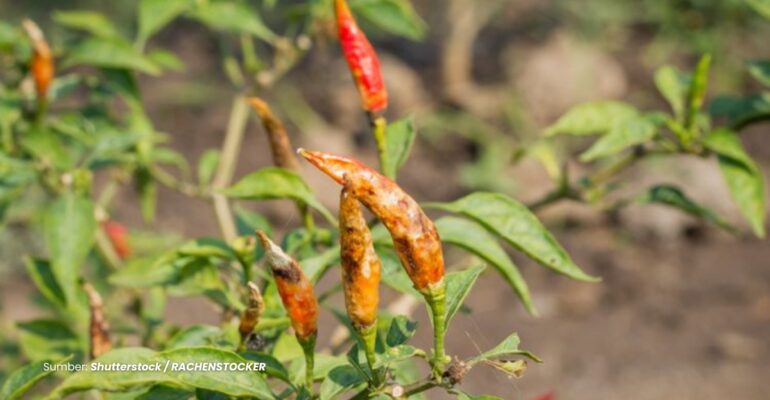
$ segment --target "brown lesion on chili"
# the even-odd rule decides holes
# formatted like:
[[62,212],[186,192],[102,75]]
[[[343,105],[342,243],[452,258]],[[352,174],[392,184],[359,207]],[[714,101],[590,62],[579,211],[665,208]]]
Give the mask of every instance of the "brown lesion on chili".
[[90,355],[91,359],[98,357],[111,349],[112,345],[109,334],[110,326],[105,316],[102,298],[89,282],[83,282],[83,288],[87,295],[90,309]]
[[301,273],[299,269],[300,268],[296,261],[292,261],[290,268],[273,268],[272,270],[274,275],[279,278],[289,283],[299,283],[301,279]]

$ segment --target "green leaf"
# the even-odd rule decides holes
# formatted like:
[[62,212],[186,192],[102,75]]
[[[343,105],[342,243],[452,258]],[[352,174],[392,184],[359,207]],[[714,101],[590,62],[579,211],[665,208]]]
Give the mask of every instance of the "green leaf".
[[204,346],[219,347],[237,346],[239,343],[233,343],[226,338],[227,334],[219,327],[208,325],[197,324],[186,327],[175,334],[165,343],[164,350],[171,350],[180,348]]
[[219,151],[214,149],[210,149],[203,154],[199,160],[197,172],[198,176],[198,180],[201,185],[208,185],[211,181],[218,165],[221,156]]
[[384,172],[386,176],[396,177],[398,171],[407,160],[416,136],[415,128],[411,116],[389,124],[386,129],[387,153],[387,163],[384,168]]
[[225,195],[233,198],[257,200],[272,199],[291,199],[302,202],[316,209],[330,221],[336,220],[328,210],[317,200],[308,186],[298,174],[290,170],[276,167],[268,167],[248,175],[232,186],[224,191]]
[[185,70],[185,65],[183,61],[176,56],[173,52],[161,49],[155,49],[147,53],[147,58],[163,69],[169,70],[177,72],[181,72]]
[[329,400],[338,398],[339,395],[365,382],[365,379],[357,369],[350,365],[342,365],[331,370],[321,385],[320,390],[320,400]]
[[200,238],[188,242],[182,245],[177,249],[177,253],[182,256],[203,257],[211,257],[220,258],[226,260],[235,260],[237,257],[233,249],[222,240],[215,238]]
[[477,279],[486,267],[482,265],[480,266],[472,267],[464,270],[450,273],[445,276],[446,284],[446,308],[447,312],[446,321],[448,327],[452,319],[464,302]]
[[388,32],[414,40],[420,40],[424,38],[428,26],[414,9],[409,0],[359,0],[350,2],[352,10],[376,26]]
[[269,355],[252,351],[247,351],[239,354],[245,359],[257,362],[265,363],[265,369],[264,373],[269,376],[279,379],[290,384],[290,378],[288,372],[282,363],[275,358]]
[[749,5],[758,13],[766,19],[770,19],[770,0],[746,0]]
[[192,16],[213,29],[218,30],[236,33],[248,33],[266,41],[270,41],[274,39],[275,35],[264,23],[258,14],[250,7],[246,3],[220,1],[212,0],[198,5],[193,11]]
[[140,198],[140,206],[143,219],[147,222],[153,222],[157,206],[157,201],[158,197],[157,190],[157,184],[151,173],[148,169],[143,167],[136,170],[134,178],[136,183],[136,187]]
[[191,8],[194,3],[190,0],[140,0],[138,7],[138,20],[139,30],[138,35],[140,43],[145,41],[160,30],[178,16]]
[[53,304],[58,306],[64,308],[66,304],[66,299],[61,287],[57,281],[53,271],[49,262],[44,260],[28,258],[24,260],[28,275],[30,276],[38,289],[44,296],[48,300]]
[[692,77],[691,83],[688,92],[688,108],[687,117],[685,123],[685,127],[690,130],[695,129],[696,118],[700,109],[701,109],[705,98],[711,60],[711,56],[707,54],[702,56],[697,65]]
[[736,231],[733,227],[717,214],[708,208],[701,206],[691,199],[677,187],[666,185],[653,186],[637,198],[637,201],[641,203],[654,203],[661,204],[673,207],[695,217],[706,221],[731,232]]
[[7,400],[14,400],[20,398],[39,381],[54,371],[48,367],[67,360],[57,361],[49,360],[35,362],[18,369],[9,375],[5,382],[0,390],[0,399]]
[[770,60],[757,60],[749,62],[748,67],[750,74],[759,82],[766,86],[770,86]]
[[470,220],[452,217],[444,217],[434,221],[441,240],[467,250],[480,257],[491,265],[502,275],[518,296],[527,310],[533,315],[537,314],[531,300],[529,288],[516,266],[491,234],[481,226]]
[[424,206],[442,209],[451,212],[462,214],[476,221],[540,264],[557,272],[578,280],[593,282],[600,280],[586,274],[575,264],[567,253],[531,211],[519,202],[503,194],[484,192],[477,192],[451,203],[438,203],[428,204]]
[[567,133],[573,135],[588,135],[605,133],[618,123],[638,115],[638,111],[633,107],[625,103],[613,101],[600,101],[581,104],[574,107],[557,120],[557,122],[547,128],[545,132],[548,136]]
[[183,388],[194,388],[218,392],[231,396],[240,397],[247,396],[259,399],[270,400],[275,399],[260,372],[238,371],[205,371],[197,372],[177,370],[173,367],[185,366],[191,363],[214,364],[247,363],[247,360],[233,352],[214,348],[197,347],[179,349],[158,353],[146,348],[123,348],[111,351],[93,361],[104,364],[151,365],[159,364],[161,371],[138,371],[102,373],[88,369],[69,376],[55,390],[50,397],[54,398],[77,392],[93,389],[105,391],[126,391],[151,385],[166,384]]
[[45,212],[43,227],[43,234],[50,257],[53,273],[62,290],[69,305],[73,303],[79,290],[78,282],[82,267],[95,239],[96,223],[94,216],[94,206],[90,200],[72,193],[66,193],[50,204]]
[[716,117],[726,117],[730,126],[737,130],[750,123],[758,121],[770,119],[770,93],[766,92],[743,97],[721,96],[715,99],[710,106],[710,112]]
[[375,364],[374,367],[376,369],[409,359],[420,354],[420,350],[413,346],[409,345],[399,345],[387,349],[379,355]]
[[719,165],[728,188],[740,211],[749,222],[755,234],[759,237],[764,237],[765,233],[766,198],[763,174],[751,157],[747,154],[737,134],[727,129],[718,129],[706,136],[703,142],[706,147],[717,154]]
[[29,359],[33,361],[45,360],[52,358],[64,358],[76,354],[79,359],[80,351],[79,343],[77,337],[66,325],[59,321],[51,320],[39,319],[16,324],[19,331],[19,341],[23,354]]
[[636,117],[621,122],[611,128],[609,132],[594,143],[588,150],[581,154],[580,159],[584,162],[589,162],[601,158],[613,155],[636,145],[642,144],[651,140],[655,137],[658,128],[655,123],[651,118],[643,117]]
[[120,36],[112,22],[107,17],[100,13],[92,11],[56,11],[53,15],[53,20],[62,25],[69,28],[84,31],[92,34],[96,36],[108,38]]
[[385,344],[390,348],[391,348],[405,344],[416,333],[417,323],[409,320],[409,319],[403,316],[395,316],[392,320],[385,337]]
[[400,260],[394,251],[390,248],[385,248],[379,245],[376,250],[381,260],[381,278],[383,282],[391,288],[402,293],[410,294],[418,297],[422,297],[414,287],[412,281],[403,269]]
[[537,362],[541,362],[541,360],[531,352],[519,349],[520,340],[517,334],[513,333],[503,340],[500,344],[476,357],[472,360],[475,361],[503,357],[514,355],[523,355]]
[[81,65],[87,65],[105,68],[127,69],[145,73],[149,75],[158,76],[161,71],[160,67],[145,56],[131,44],[122,39],[114,38],[109,38],[89,37],[77,44],[69,53],[63,64],[66,67]]
[[659,91],[668,102],[678,120],[683,121],[685,110],[685,103],[687,95],[688,87],[690,83],[690,77],[676,68],[671,66],[665,66],[658,69],[655,74],[655,83]]

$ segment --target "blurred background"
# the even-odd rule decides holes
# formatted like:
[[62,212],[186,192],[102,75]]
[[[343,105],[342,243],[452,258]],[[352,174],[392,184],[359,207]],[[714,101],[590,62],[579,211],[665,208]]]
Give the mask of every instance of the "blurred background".
[[[668,63],[690,71],[702,53],[713,54],[708,98],[758,90],[744,69],[747,61],[770,56],[770,24],[741,0],[413,0],[413,4],[425,23],[420,40],[391,34],[364,24],[379,52],[392,102],[389,113],[395,117],[413,114],[419,133],[412,155],[399,176],[401,184],[420,201],[449,201],[473,190],[498,190],[529,202],[553,189],[546,170],[533,159],[512,163],[518,146],[534,141],[548,125],[575,104],[589,100],[623,99],[644,110],[666,108],[653,83],[654,69]],[[448,337],[449,352],[468,357],[494,345],[512,331],[518,331],[523,345],[546,361],[532,366],[521,379],[509,379],[484,368],[474,368],[463,385],[470,392],[483,392],[509,399],[534,399],[552,392],[557,399],[770,399],[770,244],[746,234],[729,235],[672,210],[654,206],[633,206],[611,215],[581,204],[562,203],[538,212],[585,271],[603,278],[600,284],[586,284],[559,277],[520,257],[514,257],[530,285],[540,317],[530,317],[496,273],[483,275],[467,303],[470,312],[457,317]],[[158,130],[168,134],[170,146],[195,163],[207,148],[220,146],[235,91],[221,58],[226,43],[196,22],[177,19],[149,43],[173,51],[187,67],[156,78],[142,76],[140,82],[148,110]],[[353,155],[376,165],[376,148],[336,41],[319,38],[293,70],[262,94],[287,123],[295,146]],[[626,173],[628,185],[642,187],[658,182],[686,184],[690,196],[720,212],[747,232],[713,162],[690,159],[666,159],[646,163]],[[185,237],[218,236],[217,223],[207,204],[161,188],[156,225],[142,223],[136,195],[129,188],[120,192],[114,217],[136,232],[153,230]],[[36,315],[32,284],[25,276],[21,256],[42,245],[32,233],[8,224],[0,230],[0,329],[12,331],[13,322]],[[54,45],[67,35],[50,20],[53,10],[89,9],[105,13],[125,31],[134,29],[133,1],[60,0],[0,1],[0,16],[14,23],[26,16],[38,21]],[[272,164],[267,140],[260,124],[251,118],[235,177]],[[174,301],[166,312],[169,319],[183,323],[218,322],[215,310],[191,299]],[[742,134],[745,146],[766,172],[770,164],[769,126],[757,125]],[[255,207],[280,231],[300,223],[292,204],[271,201]],[[321,200],[334,210],[339,192],[326,178],[306,167],[305,175]],[[430,332],[420,329],[417,340],[422,344],[430,343]],[[425,327],[428,318],[419,311],[414,317]],[[584,167],[574,163],[575,176]],[[269,25],[282,23],[266,18]]]

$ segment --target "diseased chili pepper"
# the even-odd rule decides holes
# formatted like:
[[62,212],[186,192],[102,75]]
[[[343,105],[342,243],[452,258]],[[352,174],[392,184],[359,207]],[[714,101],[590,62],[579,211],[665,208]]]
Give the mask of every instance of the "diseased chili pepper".
[[28,19],[22,20],[22,25],[33,44],[34,52],[30,67],[31,72],[35,82],[38,99],[42,101],[46,99],[50,84],[54,77],[54,65],[53,56],[49,46],[41,30],[36,23]]
[[268,136],[271,148],[274,165],[296,171],[299,171],[299,164],[285,128],[282,122],[275,116],[267,103],[262,99],[255,97],[252,97],[247,100],[257,113],[262,121],[264,128]]
[[312,386],[313,379],[314,353],[317,331],[318,304],[314,293],[313,286],[297,262],[285,253],[281,248],[271,241],[263,231],[256,231],[266,252],[268,263],[270,265],[279,294],[286,309],[296,336],[305,353],[306,365],[306,383],[308,387]]
[[360,334],[365,346],[365,352],[370,368],[374,373],[375,356],[377,309],[379,299],[380,261],[374,249],[371,234],[364,217],[358,200],[350,194],[350,184],[347,180],[340,196],[339,226],[340,232],[340,252],[342,268],[342,280],[347,313],[356,331]]
[[109,324],[104,314],[102,298],[89,282],[85,282],[83,286],[89,300],[90,312],[90,355],[91,359],[98,357],[110,350],[112,346],[109,334]]
[[434,224],[427,216],[416,201],[405,192],[393,181],[358,161],[351,159],[319,152],[310,152],[299,148],[299,153],[310,162],[337,182],[345,185],[346,190],[355,197],[377,216],[389,231],[401,262],[416,289],[423,295],[431,308],[434,325],[434,345],[433,374],[436,379],[440,379],[446,360],[444,352],[444,333],[446,324],[444,269],[443,255],[440,238]]
[[361,97],[364,110],[372,114],[382,113],[387,107],[388,103],[388,95],[382,74],[378,57],[367,37],[359,27],[348,5],[346,0],[335,0],[335,7],[339,41],[350,70]]
[[257,325],[260,317],[264,309],[264,302],[259,288],[252,282],[248,282],[249,294],[249,299],[247,307],[242,313],[240,318],[239,331],[242,343],[247,339]]
[[110,241],[117,255],[123,260],[124,260],[131,256],[132,252],[131,246],[128,240],[128,232],[125,226],[120,223],[111,220],[102,221],[102,228]]

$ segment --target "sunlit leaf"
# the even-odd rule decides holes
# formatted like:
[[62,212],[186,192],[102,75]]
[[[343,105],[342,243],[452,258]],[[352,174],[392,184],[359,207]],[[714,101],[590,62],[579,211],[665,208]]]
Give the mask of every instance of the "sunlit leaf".
[[194,1],[190,0],[140,0],[138,7],[138,19],[139,31],[138,33],[140,41],[144,41],[160,30],[175,18],[192,7]]
[[7,400],[14,400],[20,398],[39,381],[53,372],[53,369],[45,367],[66,361],[66,359],[58,362],[49,359],[31,363],[18,369],[9,375],[0,389],[0,399]]
[[226,1],[209,1],[198,4],[192,13],[192,16],[213,29],[237,33],[248,33],[267,41],[271,40],[276,36],[264,23],[258,14],[250,7],[246,3]]
[[746,0],[749,5],[758,13],[767,19],[770,19],[770,0]]
[[515,292],[530,313],[536,316],[536,312],[532,303],[528,286],[515,265],[498,243],[496,239],[485,229],[473,221],[452,217],[439,218],[435,223],[442,241],[461,247],[479,256],[495,268],[505,279]]
[[38,289],[44,296],[48,300],[53,304],[63,308],[66,304],[66,298],[56,278],[49,262],[44,260],[28,258],[25,258],[25,264],[28,274],[32,279]]
[[90,33],[96,36],[107,37],[106,38],[120,36],[113,23],[107,17],[100,13],[92,11],[56,11],[53,15],[54,21],[68,28],[80,30]]
[[529,209],[518,201],[499,193],[476,192],[451,203],[431,203],[424,206],[437,208],[456,213],[462,214],[476,221],[540,264],[557,272],[578,280],[593,282],[599,280],[586,274],[572,261],[569,255]]
[[145,73],[153,76],[157,75],[161,72],[161,68],[140,52],[130,43],[124,40],[116,38],[108,38],[90,37],[85,39],[72,48],[62,64],[66,67],[84,65],[107,68],[126,69]]
[[486,267],[482,265],[466,269],[461,271],[451,272],[445,276],[446,286],[446,325],[448,326],[454,316],[459,310],[479,276]]
[[408,158],[410,152],[416,136],[416,133],[412,118],[408,117],[392,123],[388,125],[386,132],[387,144],[387,163],[384,169],[385,175],[395,177],[398,171]]
[[[770,60],[757,60],[749,63],[748,68],[751,75],[758,81],[766,86],[770,86]],[[770,4],[770,1],[767,3]]]
[[691,78],[688,74],[682,72],[676,68],[671,66],[665,66],[660,68],[656,71],[654,80],[658,90],[669,103],[675,115],[679,121],[683,121],[685,112],[685,104],[687,97],[687,93]]
[[198,180],[201,185],[208,185],[213,177],[215,171],[219,163],[220,157],[220,152],[214,149],[210,149],[203,154],[199,160],[197,170]]
[[423,38],[427,28],[426,24],[412,6],[409,0],[357,0],[350,3],[351,7],[354,12],[378,27],[388,32],[409,38],[415,40],[419,40]]
[[586,151],[580,156],[581,161],[587,162],[616,154],[633,146],[645,143],[651,140],[655,137],[658,128],[652,119],[644,117],[634,117],[619,123],[611,128],[607,134],[601,137]]
[[685,125],[686,129],[694,129],[697,115],[703,104],[706,95],[706,91],[711,60],[711,55],[705,54],[699,61],[693,73],[688,92],[688,110]]
[[581,135],[602,134],[607,132],[616,124],[638,115],[638,111],[633,107],[625,103],[613,101],[600,101],[577,105],[565,113],[557,122],[550,126],[545,131],[546,135],[566,134],[577,135]]
[[537,362],[541,362],[541,360],[531,352],[519,349],[520,340],[517,334],[513,333],[504,339],[503,341],[493,348],[474,358],[474,361],[517,355],[523,355]]

